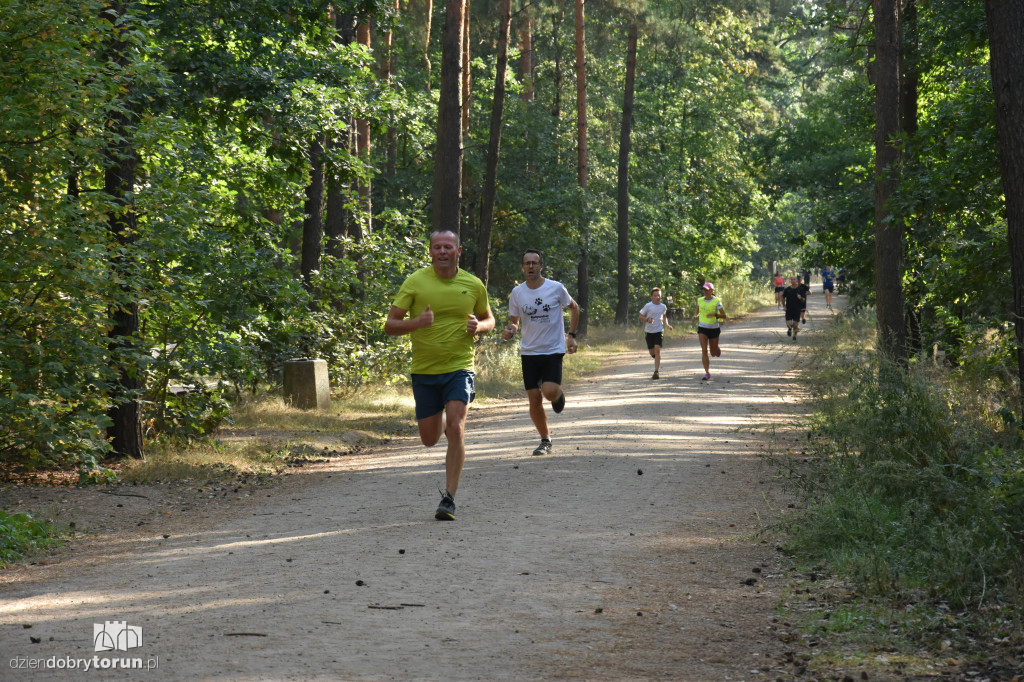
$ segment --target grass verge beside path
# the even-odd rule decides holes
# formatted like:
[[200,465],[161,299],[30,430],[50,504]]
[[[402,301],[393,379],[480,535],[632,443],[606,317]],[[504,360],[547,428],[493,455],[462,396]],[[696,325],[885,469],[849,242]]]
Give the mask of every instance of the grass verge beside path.
[[806,439],[808,455],[786,460],[784,469],[800,495],[802,512],[789,520],[785,529],[797,579],[783,614],[802,631],[794,641],[806,644],[807,675],[832,677],[852,668],[908,678],[1019,680],[1024,668],[1024,452],[1019,431],[1001,418],[1001,384],[921,359],[905,370],[882,363],[874,352],[874,318],[863,316],[842,317],[832,329],[810,338],[804,350],[805,384],[811,385],[816,412]]

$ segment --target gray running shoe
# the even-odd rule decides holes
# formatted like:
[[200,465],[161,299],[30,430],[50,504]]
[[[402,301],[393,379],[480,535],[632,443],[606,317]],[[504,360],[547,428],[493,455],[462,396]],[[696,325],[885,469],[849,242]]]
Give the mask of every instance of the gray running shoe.
[[455,505],[453,497],[446,491],[443,495],[435,514],[435,519],[440,520],[455,520]]
[[552,450],[552,443],[550,439],[542,439],[539,445],[532,453],[533,456],[540,456],[550,454]]

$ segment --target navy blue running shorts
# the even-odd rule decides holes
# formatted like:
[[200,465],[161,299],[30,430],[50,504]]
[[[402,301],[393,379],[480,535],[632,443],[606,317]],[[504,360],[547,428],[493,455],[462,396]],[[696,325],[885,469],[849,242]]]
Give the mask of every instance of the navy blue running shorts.
[[431,417],[441,412],[449,401],[456,400],[469,404],[475,399],[474,372],[467,370],[459,370],[449,373],[436,375],[426,374],[412,374],[412,386],[415,402],[416,419],[421,420]]

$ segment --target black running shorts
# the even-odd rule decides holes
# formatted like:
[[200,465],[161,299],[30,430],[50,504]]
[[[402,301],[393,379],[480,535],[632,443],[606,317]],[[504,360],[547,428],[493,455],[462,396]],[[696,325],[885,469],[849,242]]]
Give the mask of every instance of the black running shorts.
[[560,385],[562,381],[562,367],[564,354],[550,354],[546,355],[525,355],[521,356],[522,371],[525,390],[537,389],[545,382],[555,383]]

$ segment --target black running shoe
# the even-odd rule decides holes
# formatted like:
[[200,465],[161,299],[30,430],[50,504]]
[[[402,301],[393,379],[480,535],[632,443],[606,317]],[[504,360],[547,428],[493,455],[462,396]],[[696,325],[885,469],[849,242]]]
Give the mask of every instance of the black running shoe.
[[435,515],[435,519],[440,520],[455,520],[455,505],[453,497],[449,493],[445,492],[437,509]]
[[542,439],[539,445],[532,453],[533,456],[540,456],[550,454],[552,450],[552,442],[548,439]]
[[652,376],[651,379],[654,380],[658,380],[661,378],[660,377],[658,370],[654,371]]
[[563,411],[565,404],[565,396],[563,391],[556,400],[551,403],[552,408],[555,413],[560,413]]
[[792,329],[791,327],[787,327],[787,336],[792,336]]

